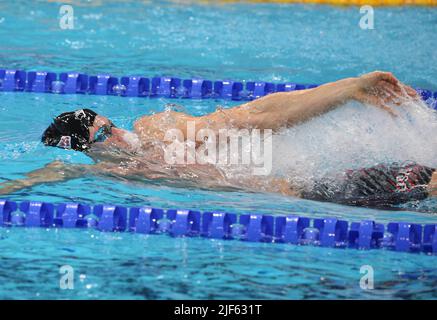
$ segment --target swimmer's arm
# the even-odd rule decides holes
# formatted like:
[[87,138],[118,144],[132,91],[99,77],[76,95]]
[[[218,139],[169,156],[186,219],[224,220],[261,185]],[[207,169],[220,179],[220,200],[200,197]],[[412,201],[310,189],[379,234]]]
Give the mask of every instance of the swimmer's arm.
[[332,110],[350,100],[356,100],[360,102],[372,104],[393,114],[395,112],[386,104],[394,101],[394,97],[398,98],[417,97],[415,90],[404,85],[390,73],[382,72],[373,72],[357,78],[349,78],[330,83],[311,89],[288,92],[281,92],[272,94],[231,109],[217,111],[212,114],[202,117],[202,122],[215,124],[218,128],[228,125],[241,128],[253,128],[277,130],[285,127],[289,127],[309,120]]
[[[43,168],[27,173],[25,178],[5,182],[0,184],[0,195],[8,194],[27,188],[42,184],[58,182],[70,180],[89,175],[102,175],[110,173],[115,173],[114,169],[105,163],[100,163],[91,165],[77,164],[67,164],[60,161],[55,161],[48,164]],[[120,171],[115,172],[120,175],[124,173]]]
[[437,197],[437,171],[435,171],[432,176],[430,183],[428,185],[428,190],[429,196],[433,197]]
[[62,181],[73,179],[82,176],[85,170],[83,170],[83,165],[68,165],[60,161],[55,161],[48,164],[44,167],[40,169],[35,170],[26,174],[26,177],[22,179],[13,180],[5,182],[0,184],[0,194],[7,194],[11,193],[40,184],[57,182]]

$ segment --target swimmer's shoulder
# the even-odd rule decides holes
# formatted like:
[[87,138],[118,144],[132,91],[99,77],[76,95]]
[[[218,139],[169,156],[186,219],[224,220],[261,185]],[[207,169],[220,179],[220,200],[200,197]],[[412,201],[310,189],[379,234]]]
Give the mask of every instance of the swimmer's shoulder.
[[185,124],[186,121],[193,120],[195,117],[186,114],[186,113],[174,111],[166,111],[150,115],[146,115],[141,117],[134,122],[134,128],[137,132],[137,130],[143,130],[147,127],[160,128],[182,124],[180,123]]
[[195,118],[193,117],[181,112],[171,111],[165,111],[167,112],[155,113],[157,114],[143,116],[135,121],[133,126],[135,131],[140,137],[144,138],[161,139],[166,130],[171,129],[179,129],[185,132],[186,122]]

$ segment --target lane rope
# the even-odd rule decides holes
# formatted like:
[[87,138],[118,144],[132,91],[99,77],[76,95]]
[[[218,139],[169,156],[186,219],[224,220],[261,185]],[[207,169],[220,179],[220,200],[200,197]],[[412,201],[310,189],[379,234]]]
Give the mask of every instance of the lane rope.
[[[126,97],[158,97],[188,99],[186,98],[199,99],[252,100],[276,92],[286,92],[317,87],[317,84],[281,83],[276,83],[257,81],[237,81],[229,80],[215,81],[197,78],[189,79],[183,79],[175,77],[155,77],[149,78],[141,76],[124,76],[120,78],[107,74],[94,75],[90,76],[82,73],[72,72],[65,72],[58,74],[52,72],[0,69],[0,91],[27,92],[68,94],[112,95]],[[420,88],[415,88],[423,100],[430,106],[437,109],[437,92]]]
[[400,252],[422,252],[432,255],[437,255],[437,224],[428,224],[424,225],[405,222],[391,222],[387,224],[378,223],[372,220],[364,220],[360,222],[350,222],[333,217],[319,218],[309,218],[293,214],[287,215],[272,215],[251,213],[241,214],[222,212],[205,212],[181,209],[163,209],[147,207],[129,207],[114,205],[88,205],[76,203],[53,204],[48,202],[26,201],[19,203],[3,199],[0,203],[1,227],[79,228],[93,228],[106,232],[130,232],[144,234],[167,234],[173,237],[200,237],[216,239],[317,246],[330,248],[385,249]]

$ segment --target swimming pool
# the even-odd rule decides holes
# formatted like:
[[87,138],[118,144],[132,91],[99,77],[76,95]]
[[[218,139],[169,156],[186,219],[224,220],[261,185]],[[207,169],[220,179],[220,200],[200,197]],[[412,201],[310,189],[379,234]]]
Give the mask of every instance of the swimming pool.
[[[375,30],[361,30],[358,26],[359,12],[357,8],[335,8],[322,6],[246,4],[208,5],[180,5],[168,2],[118,4],[110,1],[104,5],[83,4],[75,6],[75,30],[60,30],[58,20],[59,4],[49,3],[31,4],[24,2],[1,3],[0,32],[0,67],[60,72],[74,70],[90,74],[111,73],[117,76],[140,73],[147,76],[168,75],[189,78],[196,76],[211,79],[260,80],[278,82],[322,83],[378,69],[393,71],[400,79],[414,86],[437,91],[436,10],[425,8],[376,9]],[[280,299],[301,298],[434,298],[437,275],[434,257],[378,250],[362,251],[184,238],[130,234],[110,234],[89,230],[1,229],[0,240],[2,264],[0,298],[132,298],[169,299],[210,298],[214,299],[255,298]],[[68,182],[35,187],[10,195],[13,200],[35,200],[56,202],[111,203],[129,206],[150,205],[155,207],[279,214],[298,212],[308,216],[336,216],[352,221],[371,218],[381,222],[404,220],[420,223],[435,223],[436,201],[432,200],[409,204],[410,211],[385,211],[341,206],[261,193],[223,192],[176,188],[156,184],[134,185],[89,177]],[[232,106],[238,102],[219,100],[177,100],[24,93],[1,93],[0,146],[0,179],[14,179],[56,158],[77,163],[91,162],[83,154],[43,147],[39,142],[40,136],[52,117],[66,110],[88,107],[111,118],[120,127],[129,128],[139,115],[163,111],[168,103],[176,103],[189,113],[198,115],[213,111],[217,105]],[[406,113],[410,120],[397,127],[375,110],[358,109],[351,105],[343,112],[333,113],[287,133],[280,147],[301,151],[301,161],[312,161],[312,168],[323,170],[323,163],[329,163],[331,168],[364,165],[383,160],[415,160],[436,166],[433,114]],[[59,290],[59,266],[72,265],[77,273],[74,290]],[[370,264],[375,270],[375,290],[360,290],[360,268]],[[294,153],[281,153],[281,158],[290,163],[296,161]],[[338,134],[339,128],[346,128],[355,139]],[[311,144],[304,140],[309,135]]]

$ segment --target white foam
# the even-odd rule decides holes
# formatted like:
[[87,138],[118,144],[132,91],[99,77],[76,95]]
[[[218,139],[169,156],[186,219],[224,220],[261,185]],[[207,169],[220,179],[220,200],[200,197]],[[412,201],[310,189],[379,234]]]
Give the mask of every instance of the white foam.
[[435,111],[420,102],[411,102],[396,108],[400,114],[397,118],[393,118],[384,111],[372,106],[363,105],[356,102],[350,102],[345,105],[329,113],[292,128],[287,129],[274,136],[273,153],[273,168],[275,172],[300,182],[311,181],[315,178],[341,172],[347,169],[367,167],[380,163],[386,163],[408,161],[414,161],[420,164],[437,168],[437,116]]

